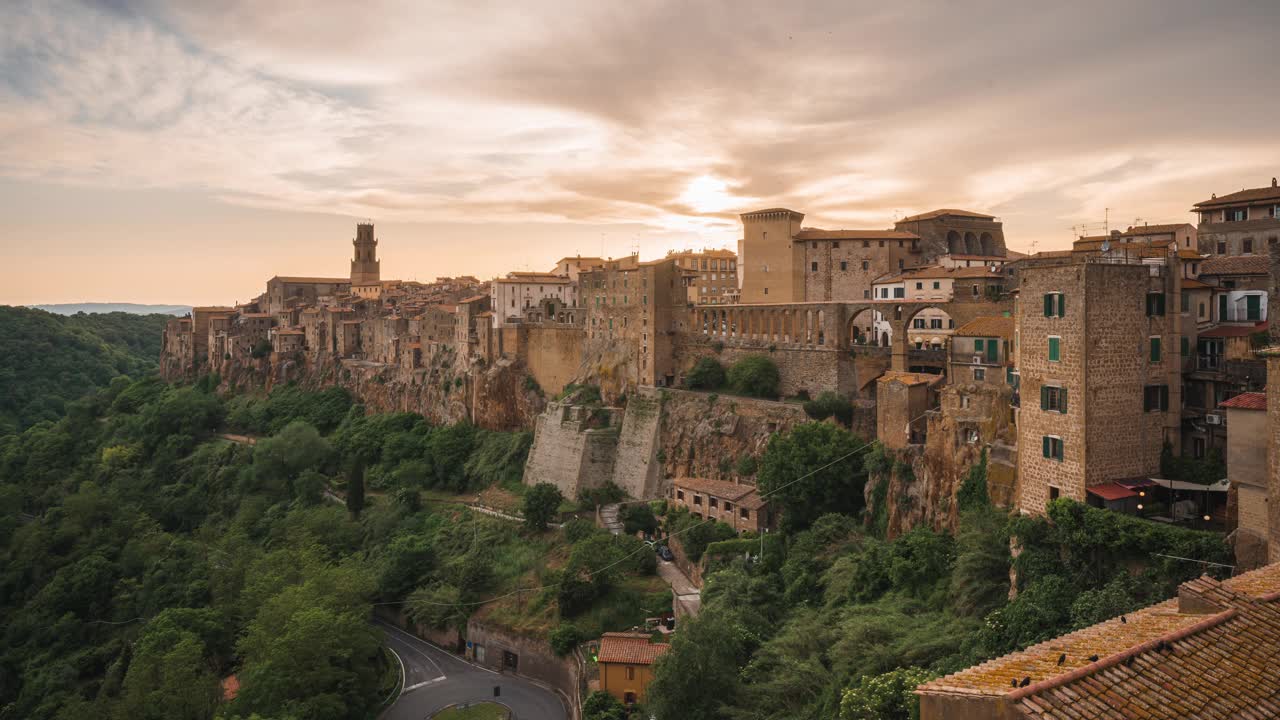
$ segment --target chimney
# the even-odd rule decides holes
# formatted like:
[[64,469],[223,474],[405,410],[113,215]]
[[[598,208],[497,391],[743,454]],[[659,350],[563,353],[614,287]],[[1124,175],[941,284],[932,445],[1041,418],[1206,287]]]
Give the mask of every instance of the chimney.
[[1272,186],[1273,188],[1277,187],[1277,178],[1273,176],[1272,181]]

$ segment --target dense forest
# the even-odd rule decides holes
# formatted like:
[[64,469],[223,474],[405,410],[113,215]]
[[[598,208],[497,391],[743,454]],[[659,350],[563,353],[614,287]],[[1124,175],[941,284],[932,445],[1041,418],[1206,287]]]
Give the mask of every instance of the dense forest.
[[160,353],[162,330],[170,315],[137,315],[120,312],[63,316],[39,310],[0,305],[0,434],[22,430],[40,421],[59,419],[65,413],[67,403],[105,385],[118,374],[138,376],[156,366]]
[[[414,414],[367,414],[340,388],[309,393],[287,385],[266,396],[218,396],[213,376],[188,387],[171,387],[152,377],[120,378],[68,407],[64,417],[0,439],[0,718],[351,719],[372,718],[393,694],[399,671],[383,652],[379,632],[370,622],[377,604],[400,610],[424,626],[461,628],[473,614],[556,642],[562,653],[605,630],[632,627],[669,597],[651,551],[634,537],[614,537],[582,519],[552,530],[546,520],[578,506],[545,485],[528,490],[519,484],[530,434],[483,431],[467,425],[433,427]],[[461,500],[482,488],[504,488],[525,495],[526,523],[492,519],[469,510]],[[224,702],[220,681],[234,673],[239,681],[239,697]]]

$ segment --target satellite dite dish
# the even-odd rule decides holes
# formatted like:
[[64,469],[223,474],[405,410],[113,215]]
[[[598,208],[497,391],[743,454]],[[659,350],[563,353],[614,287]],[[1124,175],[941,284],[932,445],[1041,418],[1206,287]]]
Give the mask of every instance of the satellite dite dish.
[[1104,240],[1101,245],[1101,251],[1105,253],[1110,251],[1111,247],[1109,240]]

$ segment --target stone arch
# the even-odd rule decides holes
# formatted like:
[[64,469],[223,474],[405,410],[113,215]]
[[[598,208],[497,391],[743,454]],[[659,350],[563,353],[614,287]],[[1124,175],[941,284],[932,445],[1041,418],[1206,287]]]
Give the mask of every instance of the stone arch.
[[847,334],[850,344],[855,346],[878,345],[875,318],[876,313],[873,308],[864,307],[860,310],[855,310],[851,313],[847,323]]
[[979,246],[977,236],[972,232],[967,232],[964,234],[965,254],[972,255],[978,254]]
[[995,253],[994,240],[990,232],[982,232],[979,238],[979,243],[982,256],[993,256]]
[[825,330],[824,328],[825,314],[824,310],[819,309],[817,313],[817,320],[816,343],[819,345],[825,345]]
[[955,230],[950,230],[947,234],[947,238],[948,252],[951,254],[963,254],[964,247],[963,244],[963,240],[959,232]]

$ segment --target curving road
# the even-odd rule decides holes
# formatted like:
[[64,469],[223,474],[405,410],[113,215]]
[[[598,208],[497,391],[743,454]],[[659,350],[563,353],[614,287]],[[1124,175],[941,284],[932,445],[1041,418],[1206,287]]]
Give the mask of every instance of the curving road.
[[[404,669],[404,688],[400,696],[382,716],[380,720],[423,720],[433,713],[453,704],[495,699],[512,708],[516,720],[566,720],[568,715],[559,695],[552,690],[518,677],[502,674],[471,664],[380,619],[374,622],[384,631],[387,646],[399,657]],[[493,698],[493,686],[501,687],[501,697]]]

